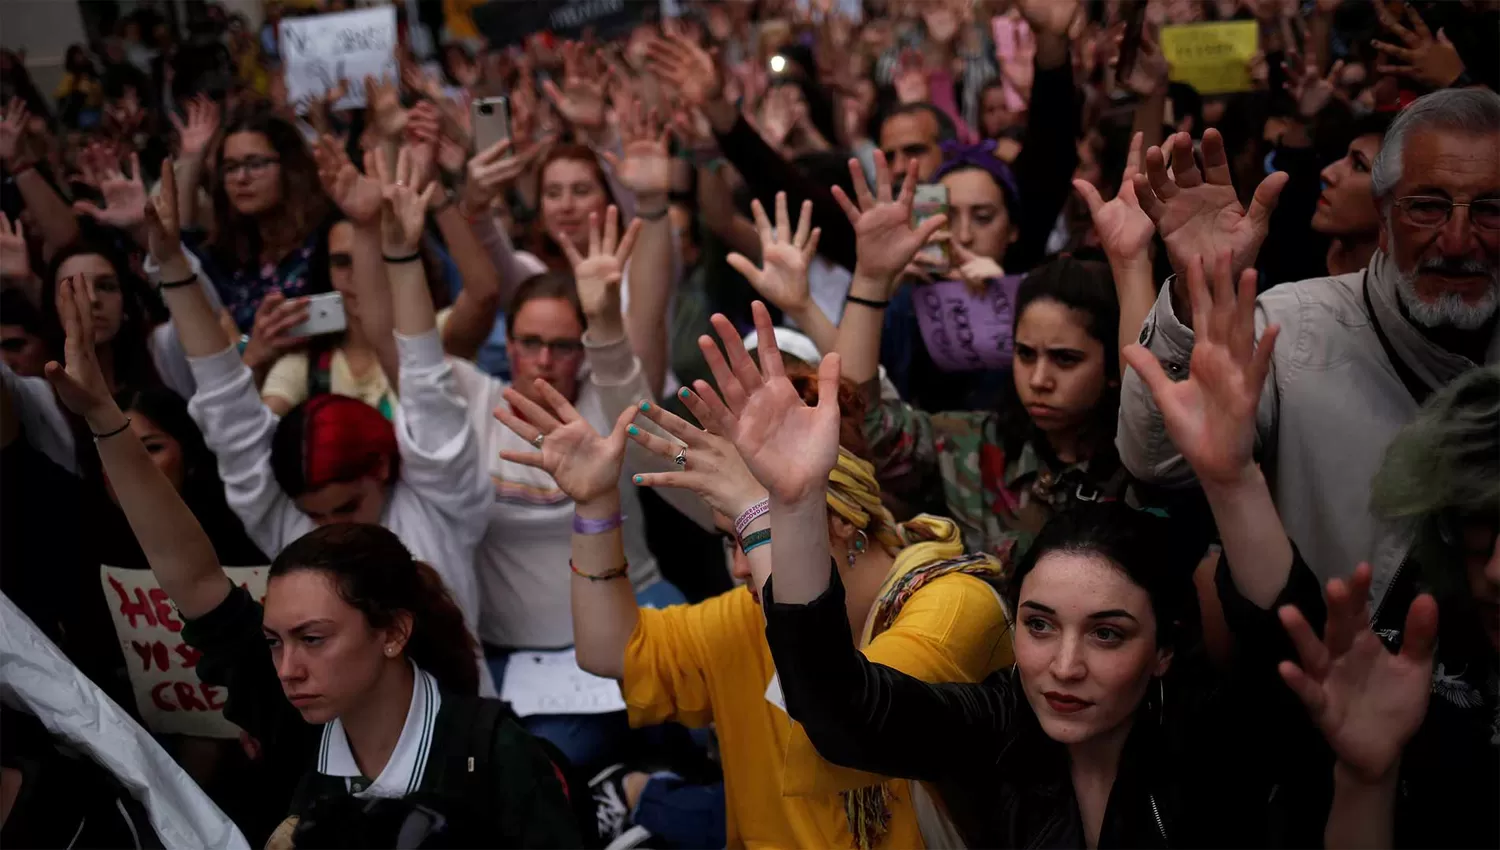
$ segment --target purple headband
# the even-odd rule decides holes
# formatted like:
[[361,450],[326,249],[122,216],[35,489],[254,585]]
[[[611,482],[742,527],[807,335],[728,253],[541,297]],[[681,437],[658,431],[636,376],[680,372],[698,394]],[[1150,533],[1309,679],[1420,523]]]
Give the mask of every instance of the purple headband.
[[966,144],[956,141],[944,141],[939,145],[945,159],[933,175],[933,181],[939,180],[945,175],[964,168],[977,168],[989,174],[1000,187],[1005,198],[1009,217],[1014,222],[1019,214],[1020,194],[1013,174],[1009,166],[995,155],[997,144],[993,139],[974,144]]

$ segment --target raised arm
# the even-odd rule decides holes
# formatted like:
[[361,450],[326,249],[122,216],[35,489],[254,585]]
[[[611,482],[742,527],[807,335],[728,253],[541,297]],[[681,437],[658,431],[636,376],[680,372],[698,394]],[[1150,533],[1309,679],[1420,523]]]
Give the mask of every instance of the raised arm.
[[636,627],[639,611],[628,575],[621,530],[619,482],[626,445],[626,428],[635,411],[622,411],[609,435],[601,436],[558,391],[540,379],[535,383],[551,410],[531,401],[511,387],[503,394],[511,408],[497,408],[493,415],[521,438],[540,447],[536,452],[501,451],[503,459],[544,470],[574,502],[575,514],[572,544],[572,614],[577,660],[581,668],[595,675],[622,680],[626,645]]
[[168,114],[179,136],[178,174],[176,187],[179,213],[183,228],[201,228],[210,223],[200,217],[198,206],[199,189],[209,148],[219,129],[220,111],[217,103],[205,95],[200,95],[187,103],[185,124],[174,112]]
[[21,195],[49,249],[54,250],[70,243],[78,236],[78,224],[67,204],[48,180],[39,170],[35,161],[21,161],[20,145],[30,116],[23,100],[15,96],[6,104],[4,116],[0,120],[0,162],[11,175]]
[[739,253],[729,253],[727,260],[759,293],[797,323],[813,341],[821,353],[831,353],[838,344],[838,328],[811,298],[808,274],[822,231],[812,227],[812,201],[803,201],[796,229],[793,233],[788,213],[786,192],[776,194],[776,220],[774,229],[759,199],[752,201],[752,210],[760,244],[760,269],[747,257]]
[[[1150,247],[1156,229],[1136,198],[1133,178],[1140,170],[1144,135],[1138,131],[1133,136],[1117,196],[1106,204],[1092,183],[1076,178],[1072,185],[1088,205],[1095,232],[1108,257],[1120,307],[1118,334],[1122,345],[1136,339],[1156,299],[1156,293]],[[1122,359],[1120,368],[1123,375],[1126,363]]]
[[84,418],[91,430],[108,480],[158,582],[187,619],[197,618],[216,609],[231,591],[210,539],[130,427],[130,421],[113,400],[96,359],[89,300],[84,291],[86,284],[82,276],[64,280],[58,285],[59,311],[65,330],[65,366],[54,361],[47,364],[46,374],[64,405]]

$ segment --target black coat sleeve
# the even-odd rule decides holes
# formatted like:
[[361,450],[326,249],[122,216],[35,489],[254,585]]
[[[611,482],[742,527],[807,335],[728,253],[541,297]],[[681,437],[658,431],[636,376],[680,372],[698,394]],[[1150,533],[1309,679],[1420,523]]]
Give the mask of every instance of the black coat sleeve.
[[836,764],[883,775],[934,781],[976,775],[996,764],[1016,737],[1017,700],[1003,677],[994,677],[986,683],[928,683],[891,668],[870,662],[855,649],[845,609],[845,594],[835,567],[827,590],[809,605],[779,604],[774,599],[774,580],[768,580],[764,589],[768,639],[789,714],[801,724],[821,756]]
[[1036,67],[1026,129],[1021,151],[1013,165],[1019,196],[1019,213],[1011,211],[1018,237],[1005,254],[1004,268],[1011,273],[1025,272],[1045,258],[1047,240],[1072,189],[1071,182],[1078,160],[1076,145],[1080,122],[1079,98],[1073,82],[1071,63],[1065,63],[1055,70]]
[[831,262],[851,271],[855,268],[855,236],[853,227],[834,198],[829,187],[820,185],[784,159],[740,116],[729,132],[716,135],[721,150],[768,212],[775,210],[775,197],[778,191],[786,191],[789,209],[794,216],[804,200],[812,200],[812,225],[823,230],[817,252]]

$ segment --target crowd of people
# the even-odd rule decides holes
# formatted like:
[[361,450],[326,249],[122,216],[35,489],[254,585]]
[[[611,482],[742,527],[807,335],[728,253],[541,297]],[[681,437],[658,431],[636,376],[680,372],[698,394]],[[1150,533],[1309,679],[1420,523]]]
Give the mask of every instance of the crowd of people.
[[[200,3],[181,30],[149,2],[68,51],[60,87],[43,93],[21,55],[0,50],[0,544],[5,623],[0,635],[0,838],[7,846],[424,847],[1496,847],[1500,841],[1500,61],[1500,6],[1484,0],[1399,3],[1365,0],[681,0],[616,32],[504,34],[471,2],[397,4],[399,72],[289,101],[279,23],[347,6],[267,3],[261,23]],[[1242,21],[1258,45],[1230,93],[1198,92],[1168,46],[1174,27]],[[138,617],[178,635],[154,660],[187,670],[164,703]]]

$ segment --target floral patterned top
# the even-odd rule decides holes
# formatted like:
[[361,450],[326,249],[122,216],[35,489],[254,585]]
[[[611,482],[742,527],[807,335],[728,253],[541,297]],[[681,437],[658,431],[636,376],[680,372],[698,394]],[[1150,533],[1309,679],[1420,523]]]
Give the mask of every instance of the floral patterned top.
[[274,290],[289,298],[328,291],[330,285],[326,278],[326,268],[318,275],[313,270],[315,257],[326,242],[327,229],[319,227],[301,245],[275,262],[249,263],[231,267],[224,262],[228,259],[222,253],[203,249],[204,236],[200,233],[195,237],[183,236],[189,247],[203,262],[204,272],[213,283],[225,307],[242,333],[250,333],[255,313],[262,299]]

